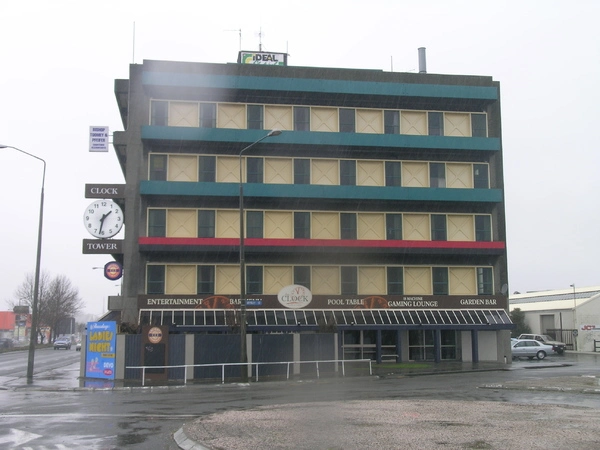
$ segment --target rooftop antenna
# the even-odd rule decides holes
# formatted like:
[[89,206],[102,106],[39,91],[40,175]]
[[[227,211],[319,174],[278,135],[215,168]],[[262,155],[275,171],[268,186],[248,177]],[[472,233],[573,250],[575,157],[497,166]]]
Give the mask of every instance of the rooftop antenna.
[[239,51],[243,50],[242,49],[242,29],[240,28],[241,29],[236,29],[224,30],[227,31],[235,31],[239,33]]
[[259,52],[262,52],[262,27],[261,28],[260,26],[258,35],[259,39]]

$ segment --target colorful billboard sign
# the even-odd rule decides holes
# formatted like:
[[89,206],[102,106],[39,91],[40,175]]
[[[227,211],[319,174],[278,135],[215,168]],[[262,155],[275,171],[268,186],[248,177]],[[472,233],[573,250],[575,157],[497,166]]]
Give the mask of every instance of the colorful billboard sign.
[[85,374],[86,378],[98,378],[111,380],[115,380],[116,344],[116,322],[88,322],[87,327],[86,356],[86,365]]
[[287,66],[287,54],[285,53],[259,52],[251,51],[240,51],[238,57],[238,63],[244,64],[265,65],[270,65]]

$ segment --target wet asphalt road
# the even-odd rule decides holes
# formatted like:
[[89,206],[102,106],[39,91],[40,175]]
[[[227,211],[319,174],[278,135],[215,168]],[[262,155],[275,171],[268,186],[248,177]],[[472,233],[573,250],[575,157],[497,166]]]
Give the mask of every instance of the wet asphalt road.
[[[0,448],[30,450],[67,449],[177,449],[172,434],[197,417],[221,411],[254,409],[261,406],[302,402],[389,399],[410,399],[511,402],[526,404],[556,404],[592,408],[596,415],[600,409],[600,396],[558,391],[553,392],[495,389],[490,386],[530,379],[548,379],[549,384],[558,377],[600,375],[600,355],[580,355],[568,354],[563,357],[552,357],[542,361],[518,361],[511,365],[511,369],[488,372],[453,373],[410,377],[403,376],[348,378],[240,384],[197,385],[172,387],[133,388],[97,390],[77,389],[79,369],[77,352],[72,352],[73,362],[58,369],[36,374],[33,385],[27,385],[23,378],[3,375],[0,369]],[[3,362],[4,354],[0,354],[0,368]]]

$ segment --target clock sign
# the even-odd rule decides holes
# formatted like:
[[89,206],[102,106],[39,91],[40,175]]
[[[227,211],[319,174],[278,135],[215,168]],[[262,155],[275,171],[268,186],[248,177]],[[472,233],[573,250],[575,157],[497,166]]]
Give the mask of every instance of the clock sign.
[[115,236],[121,229],[124,223],[123,216],[123,212],[120,206],[111,200],[97,200],[89,205],[84,212],[83,219],[84,225],[87,231],[93,236],[99,238],[109,238]]

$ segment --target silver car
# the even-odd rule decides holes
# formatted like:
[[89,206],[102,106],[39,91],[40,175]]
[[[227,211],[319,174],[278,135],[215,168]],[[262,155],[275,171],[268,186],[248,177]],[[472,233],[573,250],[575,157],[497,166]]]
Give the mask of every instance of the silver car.
[[521,357],[527,357],[532,360],[535,357],[540,360],[544,359],[549,354],[553,354],[554,352],[552,345],[547,345],[532,339],[522,339],[512,343],[512,355],[513,359],[517,359]]
[[67,337],[58,337],[54,342],[54,350],[60,349],[62,348],[66,350],[70,350],[72,343],[71,344],[71,339]]

